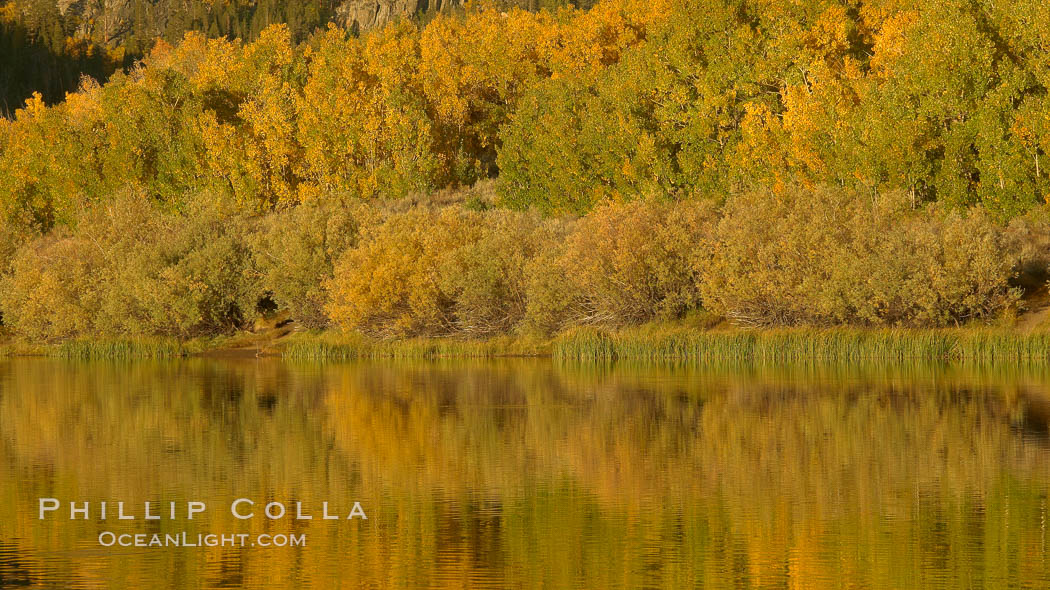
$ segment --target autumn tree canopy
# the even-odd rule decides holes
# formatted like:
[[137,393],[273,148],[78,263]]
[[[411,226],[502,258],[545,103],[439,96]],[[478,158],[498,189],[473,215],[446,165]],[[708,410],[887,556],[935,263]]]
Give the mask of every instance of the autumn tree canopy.
[[[495,3],[425,21],[401,19],[364,34],[333,25],[306,36],[288,24],[271,25],[246,41],[191,31],[176,43],[158,42],[141,62],[101,84],[89,79],[52,107],[37,93],[0,125],[0,275],[22,267],[28,294],[45,282],[30,273],[40,262],[88,247],[83,227],[97,227],[129,195],[148,200],[144,216],[189,223],[148,271],[149,283],[197,273],[195,248],[216,228],[197,218],[202,212],[247,225],[231,244],[284,244],[303,252],[310,269],[279,265],[265,247],[258,271],[272,279],[266,290],[321,325],[331,313],[385,333],[390,326],[424,332],[436,325],[480,332],[523,323],[554,325],[581,317],[628,317],[641,322],[703,306],[766,323],[809,321],[942,324],[991,315],[1012,305],[1007,283],[1017,249],[1000,234],[1010,220],[1032,217],[1050,198],[1046,153],[1050,148],[1050,8],[1036,0],[952,2],[945,0],[603,0],[592,7],[529,11]],[[495,188],[494,206],[527,211],[527,217],[410,215],[378,238],[342,265],[327,244],[342,243],[325,224],[327,212],[480,185]],[[831,281],[839,276],[814,232],[833,222],[842,231],[827,238],[848,267],[852,250],[868,243],[872,277],[887,271],[887,292],[873,296],[862,275],[849,275],[838,301],[825,302],[806,271]],[[353,274],[409,251],[426,253],[423,269],[399,268],[419,288],[370,298],[398,308],[367,307],[371,278]],[[582,220],[583,234],[565,239],[579,251],[558,253],[536,245],[563,239],[534,216],[594,215],[610,217]],[[952,262],[974,236],[987,236],[980,272],[956,285]],[[513,251],[587,283],[531,283],[524,263],[501,250]],[[729,220],[707,254],[696,251],[705,232],[690,221],[700,212]],[[221,311],[186,315],[185,333],[238,323]],[[644,250],[664,262],[621,267],[621,255]],[[285,237],[275,228],[275,215],[313,224]],[[326,306],[324,280],[346,292]],[[573,307],[530,313],[542,299]],[[694,278],[720,267],[728,283]],[[653,229],[666,214],[677,221],[665,235]],[[916,275],[942,284],[903,288]],[[870,241],[891,230],[900,234],[877,248]],[[893,266],[903,253],[927,265]],[[463,282],[464,275],[487,265],[494,271]],[[216,301],[242,306],[240,290]],[[761,248],[750,248],[748,236],[768,236]],[[651,209],[606,209],[638,201]],[[658,202],[687,204],[668,214]],[[801,303],[784,310],[794,288]],[[242,246],[229,247],[229,258],[238,261]],[[211,308],[202,294],[191,306]],[[618,275],[623,285],[601,282]],[[472,292],[481,283],[494,292]]]

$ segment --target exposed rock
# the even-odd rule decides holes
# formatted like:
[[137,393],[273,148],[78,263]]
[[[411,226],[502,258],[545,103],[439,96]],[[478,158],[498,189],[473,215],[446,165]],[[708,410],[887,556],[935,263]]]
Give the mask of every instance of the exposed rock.
[[462,4],[462,0],[348,0],[337,8],[337,15],[342,24],[351,30],[362,33],[383,25],[389,21],[401,17],[408,17],[426,12],[448,10],[454,6]]

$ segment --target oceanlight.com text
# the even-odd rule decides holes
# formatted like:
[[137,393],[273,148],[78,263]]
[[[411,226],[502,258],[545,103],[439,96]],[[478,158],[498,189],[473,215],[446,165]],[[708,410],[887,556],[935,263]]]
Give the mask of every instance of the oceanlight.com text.
[[139,548],[166,547],[290,547],[305,546],[307,541],[305,534],[264,534],[254,535],[246,533],[230,534],[179,533],[139,533],[135,534],[104,531],[98,535],[98,543],[105,547],[135,547]]

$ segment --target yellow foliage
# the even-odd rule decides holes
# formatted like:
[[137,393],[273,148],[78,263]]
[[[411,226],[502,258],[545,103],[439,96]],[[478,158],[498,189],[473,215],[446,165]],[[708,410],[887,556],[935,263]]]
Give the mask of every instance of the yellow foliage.
[[505,212],[481,213],[450,207],[439,210],[420,208],[391,215],[378,225],[363,229],[359,244],[345,253],[336,264],[334,278],[327,283],[330,299],[327,310],[333,321],[343,328],[385,337],[420,335],[481,335],[509,331],[517,325],[525,314],[527,267],[539,250],[552,241],[552,228],[535,216]]
[[645,201],[609,203],[600,206],[577,222],[564,241],[550,246],[552,253],[532,264],[528,321],[536,328],[549,331],[570,325],[591,324],[618,325],[638,324],[655,319],[674,319],[688,310],[699,308],[698,280],[693,262],[697,245],[711,229],[716,214],[710,203],[692,203],[680,205]]
[[918,20],[918,11],[906,11],[894,14],[886,19],[884,23],[873,37],[874,50],[870,65],[873,72],[885,78],[891,75],[894,61],[902,55],[905,50],[903,46],[909,32]]

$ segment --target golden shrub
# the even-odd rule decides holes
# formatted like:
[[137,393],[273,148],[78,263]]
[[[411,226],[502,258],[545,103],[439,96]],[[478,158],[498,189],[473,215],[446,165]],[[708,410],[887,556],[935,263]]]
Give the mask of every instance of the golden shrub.
[[606,203],[577,221],[563,244],[532,266],[530,321],[538,328],[549,330],[566,325],[585,324],[623,325],[640,323],[656,319],[671,319],[700,304],[695,266],[692,262],[698,244],[711,229],[715,216],[714,207],[704,202],[671,203],[648,201],[636,201],[624,203]]
[[330,299],[327,309],[332,320],[341,327],[384,337],[416,335],[484,334],[508,329],[517,323],[525,308],[525,267],[542,241],[544,224],[535,216],[505,212],[480,213],[455,206],[437,210],[423,207],[389,215],[382,223],[363,229],[360,243],[345,253],[336,264],[334,278],[327,283]]

